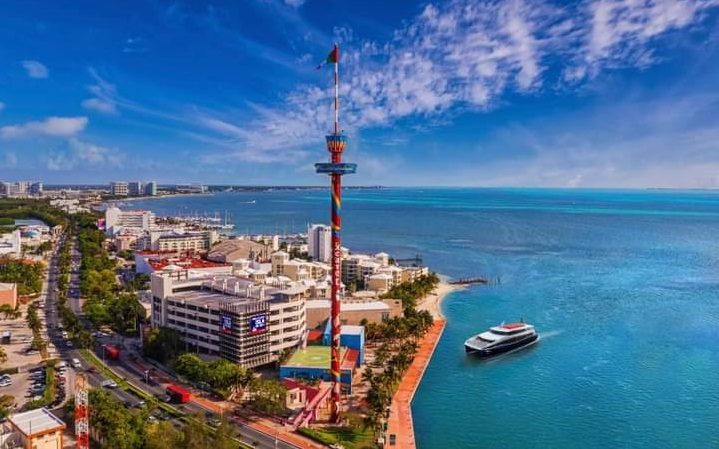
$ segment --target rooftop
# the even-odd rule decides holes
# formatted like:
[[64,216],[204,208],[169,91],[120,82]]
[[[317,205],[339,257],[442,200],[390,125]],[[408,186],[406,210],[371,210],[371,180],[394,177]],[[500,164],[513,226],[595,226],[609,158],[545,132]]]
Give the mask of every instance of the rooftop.
[[196,269],[211,268],[228,267],[231,265],[227,264],[214,262],[192,257],[187,257],[183,258],[168,258],[154,259],[148,258],[147,262],[152,268],[155,271],[161,270],[167,268],[172,269],[172,265],[176,266],[180,269]]
[[[306,348],[296,350],[289,360],[282,365],[284,366],[304,367],[330,369],[330,346],[307,346]],[[341,359],[344,360],[348,350],[344,347],[340,347]]]
[[12,283],[0,283],[0,290],[15,290],[16,288],[16,284]]
[[[341,301],[341,311],[354,311],[377,310],[388,310],[391,308],[387,304],[379,300],[373,301]],[[326,299],[321,299],[317,300],[306,300],[306,309],[326,308],[330,308],[330,300]]]
[[26,435],[31,435],[57,429],[66,429],[66,424],[50,412],[45,407],[13,415],[9,418],[10,422],[22,432]]

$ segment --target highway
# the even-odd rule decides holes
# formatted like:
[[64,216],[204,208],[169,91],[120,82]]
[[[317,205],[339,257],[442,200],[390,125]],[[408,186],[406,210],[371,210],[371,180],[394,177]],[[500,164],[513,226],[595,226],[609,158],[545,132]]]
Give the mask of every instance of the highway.
[[[58,245],[54,251],[49,268],[47,294],[45,304],[48,336],[55,346],[62,359],[68,362],[74,357],[82,361],[83,369],[91,386],[102,388],[101,383],[108,379],[99,372],[88,372],[86,368],[90,366],[78,350],[66,346],[66,342],[62,337],[62,330],[58,329],[59,319],[57,313],[57,279]],[[110,338],[98,338],[94,350],[95,354],[110,368],[122,378],[137,388],[156,397],[165,395],[165,388],[155,381],[151,380],[149,386],[145,381],[145,374],[131,358],[137,357],[143,366],[150,364],[141,360],[140,355],[123,349],[119,360],[108,360],[103,353],[102,344],[112,343],[120,348],[122,341],[115,336]],[[227,416],[228,420],[237,426],[240,435],[239,440],[248,445],[264,449],[297,449],[297,446],[247,426],[233,416]],[[85,326],[90,332],[94,330],[93,325],[83,318],[79,282],[81,256],[77,248],[77,240],[70,242],[71,268],[71,278],[67,302],[72,311],[82,319]],[[135,404],[141,399],[120,388],[113,388],[108,390],[122,402],[128,404]],[[179,411],[186,414],[213,412],[192,401],[178,406]],[[74,375],[68,376],[68,398],[74,394],[73,385]],[[180,420],[171,420],[176,427],[182,425]]]

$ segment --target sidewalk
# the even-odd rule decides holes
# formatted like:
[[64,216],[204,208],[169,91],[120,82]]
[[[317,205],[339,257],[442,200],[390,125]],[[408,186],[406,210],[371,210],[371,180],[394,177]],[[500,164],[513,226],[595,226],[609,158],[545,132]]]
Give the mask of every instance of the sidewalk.
[[421,341],[418,351],[406,374],[404,375],[399,387],[393,398],[390,410],[390,416],[388,420],[387,440],[384,445],[389,447],[389,435],[396,435],[395,447],[403,449],[411,449],[416,448],[411,410],[411,401],[445,327],[447,321],[437,319],[432,327]]

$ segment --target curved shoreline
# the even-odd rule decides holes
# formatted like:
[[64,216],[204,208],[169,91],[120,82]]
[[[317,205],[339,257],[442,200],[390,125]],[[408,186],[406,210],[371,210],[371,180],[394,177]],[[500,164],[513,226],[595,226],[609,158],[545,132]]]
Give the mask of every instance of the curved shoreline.
[[434,318],[434,324],[421,341],[417,352],[409,368],[403,377],[391,403],[388,421],[387,437],[392,434],[396,435],[395,447],[406,449],[416,448],[411,403],[427,367],[443,333],[447,322],[441,312],[441,302],[451,293],[464,287],[450,284],[443,278],[434,291],[423,299],[417,306],[417,310],[428,310]]
[[441,311],[441,303],[449,294],[455,291],[464,289],[464,286],[451,284],[447,281],[446,277],[442,276],[442,279],[433,292],[422,299],[417,305],[417,310],[428,310],[432,315],[435,320],[445,320],[445,318]]

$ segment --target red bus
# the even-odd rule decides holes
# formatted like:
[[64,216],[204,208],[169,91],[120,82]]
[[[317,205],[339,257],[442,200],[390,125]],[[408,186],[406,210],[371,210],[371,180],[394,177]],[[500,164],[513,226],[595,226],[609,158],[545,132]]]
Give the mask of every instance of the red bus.
[[120,351],[119,348],[113,346],[109,344],[104,344],[106,345],[103,345],[104,350],[107,357],[112,360],[118,360]]
[[171,402],[181,403],[185,403],[189,401],[190,397],[190,392],[174,384],[170,384],[166,389],[166,393],[170,398]]

